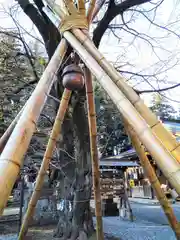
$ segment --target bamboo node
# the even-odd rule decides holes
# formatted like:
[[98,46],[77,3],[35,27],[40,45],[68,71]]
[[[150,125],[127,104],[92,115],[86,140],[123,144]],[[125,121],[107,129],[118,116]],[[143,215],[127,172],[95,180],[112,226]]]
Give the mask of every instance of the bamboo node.
[[21,167],[21,165],[17,162],[15,160],[9,159],[2,159],[2,161],[5,161],[13,163],[15,165],[20,169]]

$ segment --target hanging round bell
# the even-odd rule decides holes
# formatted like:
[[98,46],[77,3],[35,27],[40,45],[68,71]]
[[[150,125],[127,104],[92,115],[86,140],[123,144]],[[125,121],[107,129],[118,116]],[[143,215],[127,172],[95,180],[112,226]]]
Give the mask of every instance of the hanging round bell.
[[84,86],[84,75],[82,70],[79,66],[75,64],[71,64],[71,65],[66,66],[63,71],[62,75],[63,81],[62,79],[63,86],[69,90],[73,91],[77,91],[81,90]]

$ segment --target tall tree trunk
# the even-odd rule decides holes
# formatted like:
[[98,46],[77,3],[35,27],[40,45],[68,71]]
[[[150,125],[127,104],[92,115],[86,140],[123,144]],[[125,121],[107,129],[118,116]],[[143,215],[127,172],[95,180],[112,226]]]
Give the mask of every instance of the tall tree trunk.
[[[54,236],[59,237],[63,239],[68,239],[74,240],[78,238],[85,240],[94,231],[91,212],[90,208],[91,190],[92,184],[90,155],[89,134],[86,107],[85,93],[84,90],[78,94],[74,94],[71,101],[71,108],[72,112],[68,114],[65,121],[63,125],[63,147],[66,152],[60,152],[60,161],[62,166],[67,166],[62,169],[61,174],[61,187],[63,182],[64,189],[60,191],[62,195],[59,197],[71,202],[72,210],[73,211],[69,211],[67,205],[61,213],[60,219],[54,234]],[[62,176],[64,173],[64,180],[62,181],[63,177]]]

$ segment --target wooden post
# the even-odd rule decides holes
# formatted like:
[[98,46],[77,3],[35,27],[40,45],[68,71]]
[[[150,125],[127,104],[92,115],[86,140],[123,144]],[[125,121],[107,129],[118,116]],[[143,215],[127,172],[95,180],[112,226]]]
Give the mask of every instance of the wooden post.
[[85,74],[86,82],[85,80],[86,90],[87,101],[88,113],[89,128],[90,142],[91,149],[92,169],[93,182],[94,194],[95,203],[96,223],[96,230],[97,240],[103,240],[104,238],[103,230],[102,215],[101,201],[100,182],[100,178],[99,161],[98,157],[97,140],[97,135],[96,116],[95,107],[93,90],[91,73],[88,68],[85,68]]
[[25,216],[23,220],[22,226],[20,231],[18,239],[20,240],[24,239],[25,234],[26,235],[28,228],[28,224],[32,218],[35,211],[35,209],[36,205],[41,193],[42,185],[43,187],[44,178],[47,173],[48,168],[53,154],[54,149],[58,140],[65,114],[67,110],[69,101],[71,95],[71,91],[65,89],[61,100],[59,108],[53,127],[48,143],[44,156],[36,181],[35,187],[33,193],[29,202],[27,211]]
[[161,188],[161,187],[160,183],[150,162],[148,158],[145,153],[144,148],[131,126],[130,127],[126,121],[125,122],[125,128],[127,132],[131,139],[133,147],[134,147],[139,157],[140,162],[154,190],[164,212],[169,222],[169,223],[173,230],[178,240],[179,238],[180,240],[180,225],[177,220],[172,208],[164,192]]
[[63,39],[57,48],[47,67],[42,76],[29,100],[22,113],[19,120],[14,129],[0,157],[0,203],[0,215],[2,214],[7,202],[9,196],[11,192],[16,179],[23,161],[22,159],[26,152],[33,134],[35,130],[37,121],[44,105],[48,94],[50,90],[53,83],[54,76],[59,68],[60,65],[65,55],[67,47],[66,41],[67,40]]

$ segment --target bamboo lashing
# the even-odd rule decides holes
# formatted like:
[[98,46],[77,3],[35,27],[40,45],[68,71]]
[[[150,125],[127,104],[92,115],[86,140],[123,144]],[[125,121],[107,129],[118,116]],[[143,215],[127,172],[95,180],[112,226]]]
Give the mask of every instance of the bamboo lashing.
[[85,1],[83,0],[78,0],[78,11],[81,12],[84,16],[86,14]]
[[63,121],[68,107],[69,101],[71,95],[71,91],[65,89],[61,99],[60,105],[58,111],[49,140],[47,146],[41,166],[37,177],[36,182],[33,193],[29,202],[27,211],[23,220],[18,239],[20,240],[24,239],[25,234],[26,235],[28,228],[28,224],[31,220],[34,214],[36,205],[40,197],[42,186],[43,186],[44,178],[47,173],[50,161],[51,161],[53,153],[54,150],[60,134]]
[[[71,0],[67,0],[65,3],[67,9],[69,13],[69,15],[64,15],[63,19],[62,20],[59,28],[61,33],[62,33],[69,30],[73,28],[85,29],[88,30],[88,22],[85,13],[85,11],[78,10],[75,6],[73,2]],[[82,9],[82,6],[81,7]]]
[[153,168],[146,154],[145,153],[143,145],[141,143],[137,137],[135,133],[133,128],[126,122],[128,121],[124,121],[124,123],[125,129],[131,140],[132,145],[135,149],[140,161],[141,165],[143,168],[155,192],[156,196],[159,201],[164,212],[167,218],[169,223],[173,230],[178,240],[179,238],[180,240],[180,225],[168,200],[164,192]]
[[1,184],[0,193],[0,214],[2,214],[7,202],[8,198],[10,194],[19,172],[21,165],[23,161],[23,157],[26,152],[32,136],[36,127],[36,123],[43,107],[45,103],[45,101],[53,83],[53,77],[60,65],[65,55],[67,47],[65,38],[60,43],[55,52],[44,72],[33,93],[30,98],[21,115],[20,118],[11,135],[0,157],[0,186]]
[[88,115],[89,127],[90,141],[91,149],[92,169],[93,181],[94,195],[95,203],[96,223],[96,232],[97,240],[103,240],[104,238],[103,230],[102,217],[101,200],[100,181],[100,177],[99,162],[97,144],[97,134],[96,115],[94,99],[93,89],[91,71],[90,73],[89,69],[85,68],[85,77],[86,93],[87,99]]
[[119,110],[125,118],[129,123],[131,125],[136,127],[135,131],[139,138],[143,143],[150,153],[154,158],[167,179],[180,195],[180,167],[179,163],[168,151],[159,140],[153,133],[152,131],[131,103],[114,83],[100,66],[73,35],[73,34],[67,31],[64,32],[64,36],[71,45],[77,52],[81,58],[87,66],[96,77],[99,82],[104,89],[108,94]]

